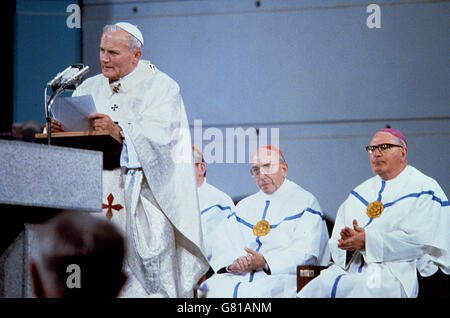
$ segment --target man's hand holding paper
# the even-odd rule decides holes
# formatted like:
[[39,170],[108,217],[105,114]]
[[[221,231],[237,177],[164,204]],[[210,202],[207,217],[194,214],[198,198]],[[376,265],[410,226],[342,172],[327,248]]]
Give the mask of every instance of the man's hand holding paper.
[[93,113],[95,114],[91,114],[88,118],[94,131],[107,131],[118,139],[121,139],[121,135],[120,132],[122,130],[119,125],[118,125],[112,121],[112,120],[108,115],[100,113]]
[[51,118],[51,131],[52,133],[59,132],[64,132],[64,127],[61,122],[53,118]]
[[92,130],[89,120],[89,116],[97,112],[94,101],[91,95],[83,95],[85,96],[68,97],[56,98],[52,111],[53,117],[51,121],[51,126],[52,132],[73,131],[88,131]]

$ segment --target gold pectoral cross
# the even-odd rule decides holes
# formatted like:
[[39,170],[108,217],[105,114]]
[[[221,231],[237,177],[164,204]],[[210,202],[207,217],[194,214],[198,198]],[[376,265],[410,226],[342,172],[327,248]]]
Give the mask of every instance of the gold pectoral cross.
[[116,85],[113,89],[113,94],[118,93],[120,89],[121,84],[119,82],[118,85]]

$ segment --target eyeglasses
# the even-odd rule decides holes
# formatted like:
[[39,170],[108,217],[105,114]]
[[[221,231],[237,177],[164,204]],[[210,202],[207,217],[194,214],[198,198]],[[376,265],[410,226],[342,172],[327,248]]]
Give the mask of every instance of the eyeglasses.
[[402,148],[404,146],[398,145],[393,144],[385,143],[383,144],[382,144],[374,146],[367,146],[365,147],[366,151],[370,154],[374,153],[377,148],[378,148],[380,152],[385,152],[389,150],[390,148],[395,147],[400,147]]
[[263,165],[260,167],[252,167],[250,170],[251,175],[254,177],[260,176],[261,172],[265,174],[272,174],[276,172],[279,166],[279,164],[268,163],[268,164]]

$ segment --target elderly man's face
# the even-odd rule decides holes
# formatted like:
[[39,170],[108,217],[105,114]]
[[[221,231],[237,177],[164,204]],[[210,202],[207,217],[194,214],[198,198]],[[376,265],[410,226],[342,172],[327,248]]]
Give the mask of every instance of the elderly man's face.
[[195,163],[195,171],[197,187],[200,187],[203,183],[206,170],[206,166],[205,162],[201,162],[199,163]]
[[122,29],[114,32],[107,31],[102,36],[100,46],[100,61],[103,75],[108,78],[111,83],[130,73],[136,66],[142,54],[142,51],[131,52],[129,49],[129,42],[128,33]]
[[[382,179],[387,180],[391,179],[395,177],[404,169],[406,165],[406,161],[407,149],[403,147],[393,147],[383,151],[378,148],[370,155],[370,159],[371,167],[374,173],[380,176]],[[386,132],[379,132],[374,135],[371,141],[370,145],[376,146],[378,145],[387,143],[388,144],[401,145],[396,137]]]
[[259,150],[252,156],[252,166],[253,176],[255,179],[257,185],[263,192],[267,194],[271,194],[275,192],[283,183],[286,177],[288,169],[288,165],[280,160],[279,155],[276,151],[270,150],[264,148]]

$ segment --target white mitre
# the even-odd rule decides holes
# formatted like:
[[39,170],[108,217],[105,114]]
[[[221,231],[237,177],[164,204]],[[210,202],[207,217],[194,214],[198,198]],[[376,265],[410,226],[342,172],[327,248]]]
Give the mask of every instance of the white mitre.
[[119,27],[125,31],[129,33],[139,40],[142,44],[142,46],[144,45],[144,41],[141,31],[137,28],[138,27],[127,22],[120,22],[115,24],[115,25]]

